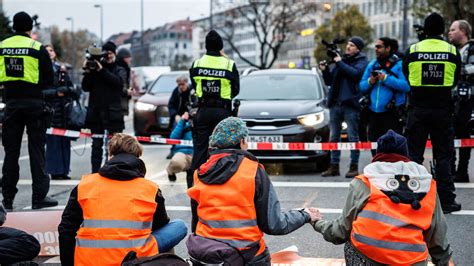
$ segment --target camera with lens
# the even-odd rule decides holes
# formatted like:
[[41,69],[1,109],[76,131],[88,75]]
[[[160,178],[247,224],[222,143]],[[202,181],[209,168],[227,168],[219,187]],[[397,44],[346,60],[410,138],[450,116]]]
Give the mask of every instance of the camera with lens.
[[333,61],[335,57],[340,56],[343,54],[342,50],[336,45],[344,43],[345,40],[343,39],[336,38],[330,43],[323,39],[322,42],[322,44],[326,46],[327,52],[326,51],[327,56],[331,58],[332,62]]
[[374,70],[372,71],[371,72],[371,76],[375,77],[379,76],[382,72],[381,70]]
[[416,33],[417,33],[418,40],[421,41],[425,39],[426,39],[426,35],[424,31],[424,27],[422,25],[418,24],[414,24],[413,27],[414,28]]
[[103,51],[101,47],[97,47],[94,43],[93,45],[89,46],[86,51],[86,60],[87,60],[86,64],[86,68],[90,70],[96,70],[98,67],[97,62],[101,62],[105,57],[107,53]]

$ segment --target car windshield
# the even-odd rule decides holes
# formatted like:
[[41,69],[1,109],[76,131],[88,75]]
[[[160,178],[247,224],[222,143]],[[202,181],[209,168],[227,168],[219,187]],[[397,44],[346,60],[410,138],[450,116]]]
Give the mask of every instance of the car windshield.
[[176,78],[181,75],[163,75],[158,78],[158,79],[153,85],[149,91],[150,94],[166,93],[170,93],[177,87]]
[[240,92],[237,98],[243,100],[299,100],[318,99],[322,98],[322,89],[314,76],[310,75],[286,74],[270,74],[266,75],[253,75],[242,78],[240,86]]

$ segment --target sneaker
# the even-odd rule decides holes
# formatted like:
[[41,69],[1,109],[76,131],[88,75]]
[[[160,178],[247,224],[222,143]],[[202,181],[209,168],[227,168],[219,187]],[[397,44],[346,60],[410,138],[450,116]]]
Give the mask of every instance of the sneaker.
[[33,201],[32,205],[32,209],[39,209],[47,207],[53,207],[58,205],[58,201],[47,196],[45,198],[39,201]]
[[168,177],[169,181],[173,182],[177,181],[175,180],[177,179],[175,174],[171,174],[173,175],[168,175]]
[[338,176],[340,175],[339,166],[338,164],[330,164],[329,168],[324,172],[321,175],[324,177]]
[[461,209],[461,204],[460,204],[455,201],[451,202],[453,203],[441,203],[441,206],[443,210],[443,213],[446,214],[453,212],[460,211]]
[[358,168],[358,164],[351,164],[350,167],[349,171],[346,173],[345,177],[348,178],[352,178],[358,175],[359,175]]
[[4,207],[7,211],[13,211],[13,200],[5,199],[4,199],[3,198],[2,203]]

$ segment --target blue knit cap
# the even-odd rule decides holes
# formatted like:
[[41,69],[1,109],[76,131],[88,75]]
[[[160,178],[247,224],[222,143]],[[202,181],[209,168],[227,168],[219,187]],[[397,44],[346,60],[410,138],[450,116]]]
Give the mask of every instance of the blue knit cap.
[[218,123],[213,132],[210,138],[209,145],[212,148],[224,149],[227,148],[238,147],[242,139],[246,138],[248,135],[248,130],[245,123],[242,119],[234,117],[230,117],[225,119]]
[[383,135],[377,140],[377,153],[394,153],[402,155],[408,157],[408,150],[407,141],[405,137],[401,135],[397,134],[397,133],[390,129]]

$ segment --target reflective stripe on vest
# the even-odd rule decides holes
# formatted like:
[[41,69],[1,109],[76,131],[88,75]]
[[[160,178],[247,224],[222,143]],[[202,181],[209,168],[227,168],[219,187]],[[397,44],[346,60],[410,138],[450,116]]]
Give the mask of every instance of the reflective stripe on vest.
[[22,81],[34,84],[39,84],[39,58],[41,45],[42,44],[28,37],[19,35],[16,35],[6,39],[0,43],[0,82],[18,81]]
[[431,224],[436,202],[436,184],[434,180],[431,181],[430,190],[420,202],[421,206],[419,210],[413,210],[410,204],[398,204],[394,203],[379,189],[370,183],[368,179],[364,176],[357,176],[357,178],[363,181],[370,189],[371,194],[367,203],[352,224],[351,241],[355,248],[364,255],[379,263],[393,265],[407,265],[425,261],[428,257],[427,247],[423,235],[423,231],[429,228]]
[[232,246],[239,249],[245,249],[259,243],[260,247],[256,255],[261,254],[265,249],[265,244],[263,240],[263,233],[258,226],[254,200],[255,192],[255,178],[258,166],[257,162],[244,158],[241,163],[236,173],[224,184],[206,184],[200,181],[197,177],[197,172],[194,173],[194,186],[187,190],[188,195],[198,203],[197,211],[199,219],[196,229],[196,234],[201,236],[218,240],[227,243]]
[[119,263],[127,253],[132,250],[136,252],[138,256],[152,256],[158,254],[158,244],[151,234],[153,218],[157,205],[155,199],[158,192],[158,187],[155,183],[140,177],[127,181],[118,181],[103,177],[98,174],[85,175],[78,186],[78,202],[82,208],[84,220],[77,233],[75,253],[75,265],[107,265]]
[[196,95],[198,98],[209,97],[231,100],[231,81],[229,78],[232,74],[234,63],[232,60],[222,56],[213,56],[205,55],[194,62],[192,72],[194,80],[196,84]]
[[442,40],[434,39],[427,39],[410,46],[410,60],[408,66],[409,75],[408,79],[410,86],[419,87],[427,86],[428,87],[449,87],[454,85],[454,79],[456,68],[454,61],[456,54],[456,48],[450,44]]

